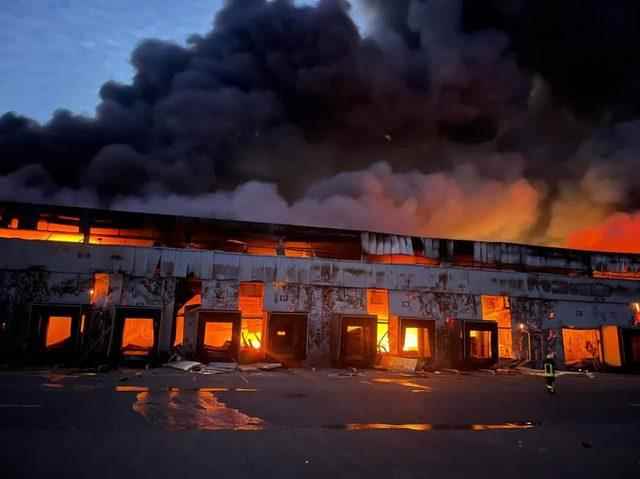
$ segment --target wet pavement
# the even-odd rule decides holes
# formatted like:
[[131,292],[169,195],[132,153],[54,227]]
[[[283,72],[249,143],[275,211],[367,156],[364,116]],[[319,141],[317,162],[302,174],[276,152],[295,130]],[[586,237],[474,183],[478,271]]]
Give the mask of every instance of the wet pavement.
[[545,393],[542,378],[527,376],[497,376],[481,373],[414,376],[369,370],[346,376],[337,371],[286,370],[206,376],[166,369],[130,370],[100,374],[64,371],[0,372],[0,458],[4,477],[33,477],[54,472],[62,476],[99,478],[125,475],[175,477],[214,473],[226,477],[327,477],[493,477],[510,473],[522,477],[636,477],[640,470],[640,376],[606,375],[561,377],[555,397]]

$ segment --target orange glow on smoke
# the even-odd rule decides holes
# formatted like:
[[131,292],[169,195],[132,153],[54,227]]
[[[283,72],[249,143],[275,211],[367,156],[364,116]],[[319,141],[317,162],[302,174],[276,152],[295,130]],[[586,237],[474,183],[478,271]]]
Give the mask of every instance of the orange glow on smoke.
[[577,249],[627,253],[640,253],[640,212],[633,215],[622,213],[618,213],[611,216],[602,224],[592,227],[586,228],[576,231],[569,235],[566,243],[568,247]]
[[122,344],[122,351],[125,356],[141,356],[148,355],[151,351],[154,345],[154,326],[152,318],[126,318],[123,331]]
[[48,324],[46,338],[46,346],[48,350],[59,346],[71,337],[71,332],[72,318],[68,317],[50,316]]

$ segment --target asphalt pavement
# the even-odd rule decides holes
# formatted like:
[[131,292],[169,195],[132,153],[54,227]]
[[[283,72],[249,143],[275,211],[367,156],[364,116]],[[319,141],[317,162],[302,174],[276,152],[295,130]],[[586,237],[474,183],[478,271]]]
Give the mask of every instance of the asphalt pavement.
[[0,458],[4,477],[85,477],[94,479],[112,477],[260,477],[369,477],[373,478],[478,477],[640,477],[640,376],[604,374],[559,377],[557,395],[547,394],[541,377],[518,375],[491,375],[486,373],[407,375],[382,371],[295,370],[204,375],[164,369],[125,370],[102,373],[62,370],[0,372]]

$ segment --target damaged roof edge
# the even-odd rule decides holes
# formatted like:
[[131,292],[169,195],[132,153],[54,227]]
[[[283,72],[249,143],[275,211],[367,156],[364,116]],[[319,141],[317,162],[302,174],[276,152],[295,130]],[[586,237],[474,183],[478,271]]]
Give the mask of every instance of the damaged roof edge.
[[477,263],[528,264],[526,259],[538,261],[534,258],[562,261],[562,266],[578,269],[610,270],[605,264],[621,264],[626,271],[631,263],[640,271],[640,254],[603,252],[504,242],[479,241],[459,239],[431,238],[361,230],[300,225],[277,224],[230,219],[210,218],[147,213],[45,204],[0,201],[0,225],[6,225],[15,215],[35,220],[43,215],[53,215],[78,218],[82,228],[108,220],[129,225],[159,226],[210,226],[223,231],[230,237],[239,233],[266,235],[291,239],[347,241],[360,248],[364,254],[377,255],[399,254],[414,255],[417,244],[423,257],[445,259],[460,255],[467,255]]

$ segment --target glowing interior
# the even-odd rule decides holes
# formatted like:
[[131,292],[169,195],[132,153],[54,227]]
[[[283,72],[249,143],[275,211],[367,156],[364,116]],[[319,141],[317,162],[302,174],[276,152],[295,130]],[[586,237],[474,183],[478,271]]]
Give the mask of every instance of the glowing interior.
[[404,336],[403,351],[406,352],[412,352],[419,353],[419,328],[412,327],[408,327],[403,331],[405,332]]
[[563,329],[562,334],[565,359],[566,364],[578,363],[587,360],[601,360],[601,346],[600,331],[597,329],[586,329],[582,330],[572,329]]
[[390,351],[389,325],[388,300],[388,291],[383,289],[367,289],[367,313],[377,317],[377,348],[378,352],[386,353]]
[[150,354],[154,345],[154,322],[152,318],[126,318],[124,324],[121,347],[122,353],[127,356],[144,356]]
[[260,350],[262,346],[262,336],[264,321],[263,303],[264,291],[263,283],[247,282],[240,283],[239,298],[239,308],[241,312],[242,319],[241,324],[241,348],[255,350]]
[[71,337],[72,318],[68,316],[50,316],[48,322],[46,338],[46,345],[47,349],[53,349],[60,346]]
[[474,359],[490,359],[492,356],[491,331],[471,330],[469,334],[470,340],[469,356]]
[[622,360],[620,348],[620,340],[618,327],[614,325],[607,325],[602,327],[603,352],[605,361],[609,366],[618,367],[622,366]]
[[508,297],[504,296],[481,296],[482,308],[482,319],[496,321],[498,326],[498,335],[499,357],[504,358],[513,358],[512,318]]
[[203,341],[206,348],[215,349],[227,349],[231,346],[233,334],[233,324],[230,322],[206,322]]

